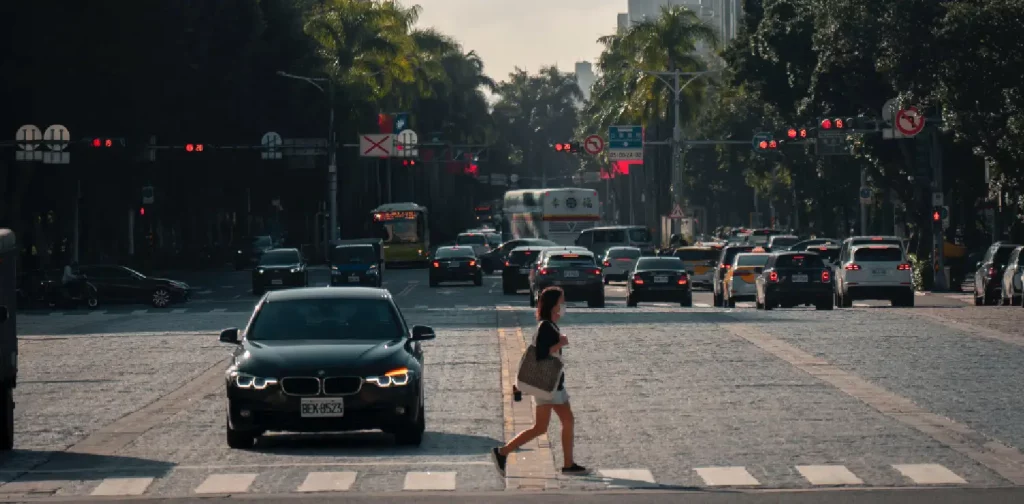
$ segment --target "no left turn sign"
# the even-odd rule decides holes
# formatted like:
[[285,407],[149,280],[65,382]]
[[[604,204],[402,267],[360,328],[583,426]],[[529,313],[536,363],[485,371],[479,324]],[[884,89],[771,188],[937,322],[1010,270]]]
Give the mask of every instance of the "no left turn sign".
[[896,115],[895,124],[896,129],[905,136],[911,137],[916,135],[922,131],[925,125],[925,118],[916,107],[911,106],[905,109],[899,110]]
[[584,146],[584,150],[591,155],[595,155],[603,151],[604,147],[604,140],[600,136],[596,135],[589,135],[585,140]]

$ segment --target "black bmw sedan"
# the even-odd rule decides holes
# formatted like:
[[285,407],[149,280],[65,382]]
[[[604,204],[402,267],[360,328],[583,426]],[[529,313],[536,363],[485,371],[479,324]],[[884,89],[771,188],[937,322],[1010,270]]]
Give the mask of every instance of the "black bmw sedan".
[[423,356],[420,342],[436,338],[433,329],[425,326],[408,326],[387,290],[362,287],[340,289],[323,287],[272,292],[261,300],[244,332],[234,328],[223,330],[219,341],[236,345],[231,364],[226,373],[227,418],[226,423],[227,444],[232,448],[251,448],[259,436],[268,431],[307,432],[332,432],[377,429],[393,434],[397,444],[419,446],[425,430]]
[[442,282],[461,282],[472,281],[475,286],[481,286],[483,282],[483,276],[480,263],[472,247],[466,246],[454,246],[450,247],[439,247],[435,252],[429,273],[429,287],[436,287]]
[[298,249],[292,248],[283,248],[266,251],[260,258],[259,262],[252,272],[252,292],[256,295],[261,295],[270,289],[292,287],[304,287],[308,285],[308,273],[306,269],[306,263]]
[[628,307],[636,307],[640,301],[660,301],[679,302],[681,307],[692,307],[692,286],[690,282],[690,275],[684,262],[677,257],[641,257],[636,264],[627,285],[627,296],[626,301]]

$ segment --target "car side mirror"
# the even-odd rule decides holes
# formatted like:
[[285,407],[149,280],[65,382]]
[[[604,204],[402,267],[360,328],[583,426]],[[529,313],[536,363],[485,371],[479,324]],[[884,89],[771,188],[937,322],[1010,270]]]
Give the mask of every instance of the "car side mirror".
[[0,306],[0,323],[6,322],[9,318],[10,317],[10,313],[7,307],[5,306]]
[[421,341],[432,340],[436,338],[433,328],[427,326],[417,325],[412,328],[412,334],[411,341]]
[[980,268],[982,263],[980,261],[975,263],[975,269]]
[[239,330],[236,328],[230,328],[222,331],[219,339],[221,343],[239,344],[238,335],[239,337]]

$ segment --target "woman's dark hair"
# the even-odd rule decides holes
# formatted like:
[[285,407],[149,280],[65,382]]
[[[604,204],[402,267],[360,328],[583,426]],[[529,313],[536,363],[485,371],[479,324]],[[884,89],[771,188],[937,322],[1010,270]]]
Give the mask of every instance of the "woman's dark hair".
[[551,320],[553,311],[564,294],[564,290],[559,287],[553,286],[545,289],[540,293],[537,305],[536,317],[538,321],[545,320]]

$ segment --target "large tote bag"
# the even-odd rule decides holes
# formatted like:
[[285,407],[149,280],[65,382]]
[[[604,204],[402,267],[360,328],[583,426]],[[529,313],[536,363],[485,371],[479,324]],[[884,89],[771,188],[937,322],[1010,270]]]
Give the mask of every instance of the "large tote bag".
[[552,399],[561,377],[563,369],[563,363],[560,359],[551,357],[540,360],[537,359],[537,345],[531,344],[527,349],[522,358],[517,377],[517,387],[522,392],[540,399],[547,400]]

